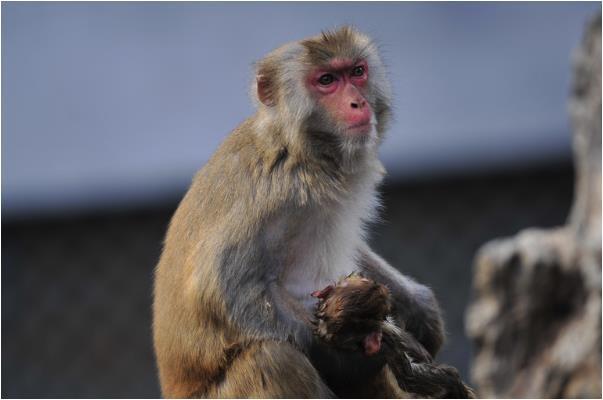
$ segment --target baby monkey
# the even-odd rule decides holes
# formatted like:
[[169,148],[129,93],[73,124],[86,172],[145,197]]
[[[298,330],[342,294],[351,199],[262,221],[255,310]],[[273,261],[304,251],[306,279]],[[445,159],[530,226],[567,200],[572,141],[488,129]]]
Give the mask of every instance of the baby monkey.
[[462,381],[456,369],[448,365],[436,364],[431,356],[416,339],[401,326],[397,326],[390,315],[392,306],[389,290],[383,285],[354,273],[334,284],[311,294],[319,300],[315,314],[315,334],[326,343],[343,350],[362,351],[367,355],[374,355],[380,352],[395,376],[400,388],[417,397],[444,398],[476,398],[473,390]]

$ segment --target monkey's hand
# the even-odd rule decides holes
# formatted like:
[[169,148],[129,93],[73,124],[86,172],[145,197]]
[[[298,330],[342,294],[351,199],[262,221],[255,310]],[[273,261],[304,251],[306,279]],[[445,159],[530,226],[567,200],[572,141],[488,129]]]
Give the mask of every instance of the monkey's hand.
[[321,340],[328,344],[343,350],[361,350],[365,355],[370,356],[380,352],[382,341],[382,325],[391,309],[390,293],[385,286],[356,274],[352,274],[336,283],[311,294],[319,300],[315,314],[316,319],[314,332]]

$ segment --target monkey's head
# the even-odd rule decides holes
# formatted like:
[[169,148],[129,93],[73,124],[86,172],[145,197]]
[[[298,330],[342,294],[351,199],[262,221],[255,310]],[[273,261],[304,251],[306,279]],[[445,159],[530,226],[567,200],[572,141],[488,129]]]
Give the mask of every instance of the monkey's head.
[[255,90],[259,103],[260,113],[274,123],[280,124],[280,131],[287,135],[302,135],[320,142],[333,142],[356,149],[379,143],[389,119],[391,99],[389,83],[375,44],[367,36],[347,26],[336,30],[324,32],[318,36],[285,45],[275,50],[258,63]]

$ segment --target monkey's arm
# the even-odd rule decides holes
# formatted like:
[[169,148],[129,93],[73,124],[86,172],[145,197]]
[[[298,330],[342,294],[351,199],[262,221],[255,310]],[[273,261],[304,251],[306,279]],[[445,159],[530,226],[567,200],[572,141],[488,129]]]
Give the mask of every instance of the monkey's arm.
[[363,274],[376,281],[386,285],[389,289],[393,298],[393,310],[395,316],[404,327],[408,331],[419,341],[433,357],[438,352],[444,340],[444,327],[439,306],[432,291],[427,287],[418,283],[399,272],[371,250],[367,244],[359,249],[359,265]]
[[231,321],[235,321],[237,328],[250,338],[257,340],[264,340],[287,341],[303,349],[307,349],[312,339],[311,322],[312,315],[295,301],[281,285],[273,274],[265,272],[268,266],[262,261],[266,256],[262,255],[261,247],[255,247],[255,255],[241,250],[252,246],[231,246],[230,253],[223,255],[222,262],[219,267],[224,284],[223,297],[226,303]]

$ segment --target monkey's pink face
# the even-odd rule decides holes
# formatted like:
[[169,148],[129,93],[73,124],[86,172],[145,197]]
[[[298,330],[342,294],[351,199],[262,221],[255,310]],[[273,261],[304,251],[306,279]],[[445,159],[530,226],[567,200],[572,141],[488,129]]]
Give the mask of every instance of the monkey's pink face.
[[371,130],[372,110],[363,93],[368,81],[368,64],[364,60],[357,62],[349,60],[336,59],[332,61],[324,68],[318,68],[309,74],[307,83],[310,90],[318,99],[319,104],[324,108],[330,117],[336,121],[338,125],[344,127],[346,133],[350,135],[367,135]]

